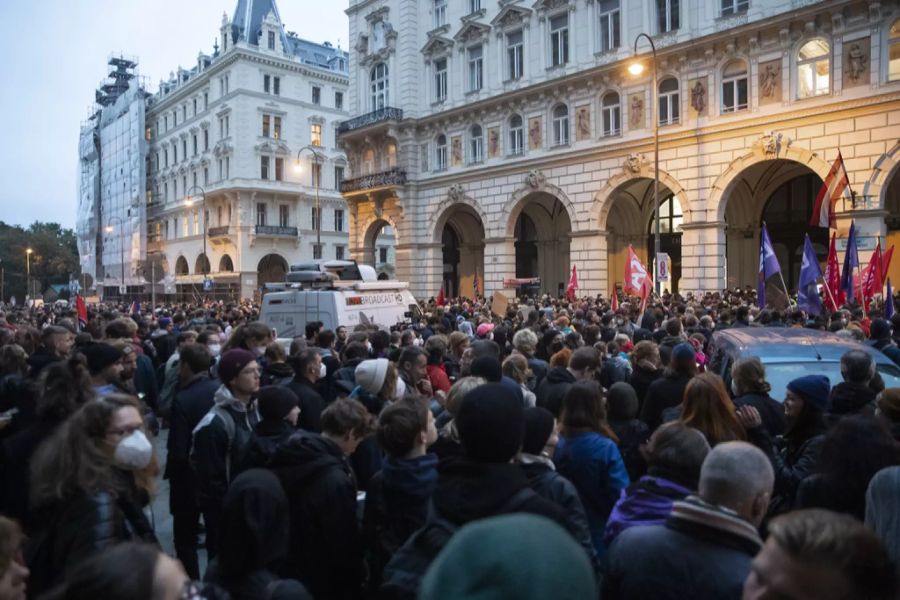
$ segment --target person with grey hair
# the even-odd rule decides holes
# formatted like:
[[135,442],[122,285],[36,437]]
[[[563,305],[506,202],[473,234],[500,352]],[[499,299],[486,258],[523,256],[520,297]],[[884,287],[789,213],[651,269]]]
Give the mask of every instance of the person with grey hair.
[[828,421],[832,424],[841,418],[855,414],[874,415],[876,394],[869,385],[876,373],[876,365],[871,355],[867,351],[854,349],[847,352],[841,357],[841,373],[843,381],[834,386],[829,397]]
[[789,598],[797,600],[894,600],[900,590],[897,567],[875,534],[853,517],[820,509],[806,509],[792,512],[774,519],[768,524],[769,536],[762,550],[753,561],[751,570],[743,587],[743,600],[761,600],[769,598]]
[[884,545],[888,553],[895,564],[900,564],[900,514],[897,510],[897,505],[900,498],[900,466],[890,466],[879,471],[870,481],[866,495],[865,523],[878,537]]
[[514,351],[524,356],[527,360],[529,368],[533,374],[532,381],[529,382],[529,386],[532,391],[536,391],[537,387],[546,376],[549,370],[549,365],[546,361],[536,357],[535,353],[537,349],[538,339],[534,331],[530,329],[523,329],[515,333],[513,340]]
[[774,472],[766,455],[752,445],[742,442],[724,442],[712,449],[703,461],[697,494],[675,502],[665,524],[629,528],[619,534],[609,549],[607,577],[603,581],[603,599],[632,599],[739,598],[753,558],[763,545],[757,530],[766,513],[774,481]]

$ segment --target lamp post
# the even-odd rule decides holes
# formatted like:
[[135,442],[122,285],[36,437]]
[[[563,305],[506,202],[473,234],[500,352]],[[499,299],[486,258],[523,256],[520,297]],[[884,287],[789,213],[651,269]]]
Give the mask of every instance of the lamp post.
[[185,193],[185,204],[189,207],[193,205],[195,200],[191,194],[195,190],[199,191],[201,198],[201,207],[203,223],[202,229],[203,239],[203,255],[206,263],[203,267],[204,285],[209,272],[209,258],[207,254],[207,209],[205,189],[198,185],[192,185]]
[[121,228],[119,236],[121,271],[121,280],[120,293],[122,294],[126,293],[125,270],[124,245],[124,223],[121,217],[117,216],[112,216],[105,228],[106,233],[111,234],[114,230],[113,223],[117,221]]
[[33,252],[32,248],[27,248],[26,251],[26,302],[28,297],[32,295],[31,287],[30,268],[30,257]]
[[[320,169],[315,175],[315,193],[316,221],[314,225],[316,229],[316,245],[319,250],[321,260],[322,255],[320,230],[321,232],[321,213],[319,195],[319,180],[321,176]],[[301,155],[305,150],[309,150],[312,154],[317,165],[321,165],[324,160],[324,155],[319,152],[310,144],[298,150],[296,164],[296,169],[298,172],[302,171],[300,159]]]
[[[656,50],[652,39],[647,33],[641,33],[635,38],[634,47],[634,54],[638,55],[637,46],[641,37],[646,38],[650,45],[652,56],[652,90],[651,97],[654,108],[653,113],[654,148],[654,207],[655,211],[654,226],[654,269],[653,278],[657,297],[661,291],[661,283],[658,278],[658,265],[661,249],[660,226],[659,181],[659,115]],[[635,61],[627,68],[634,77],[643,74],[644,66],[641,62]]]

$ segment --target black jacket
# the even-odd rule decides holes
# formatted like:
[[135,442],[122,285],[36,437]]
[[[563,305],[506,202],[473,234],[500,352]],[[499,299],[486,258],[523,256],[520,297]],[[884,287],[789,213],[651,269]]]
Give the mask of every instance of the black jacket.
[[202,373],[189,380],[185,386],[177,392],[172,403],[170,414],[170,428],[167,443],[167,457],[164,477],[170,480],[170,512],[174,514],[196,510],[197,502],[197,492],[194,472],[190,462],[190,455],[192,444],[193,430],[214,404],[214,395],[221,385],[218,380],[210,377],[208,373]]
[[362,581],[363,549],[356,514],[356,483],[351,469],[340,448],[333,442],[319,435],[302,431],[296,433],[279,446],[266,465],[278,476],[287,495],[290,508],[290,549],[283,575],[301,581],[315,598],[328,598],[341,599],[359,597]]
[[900,367],[900,348],[889,338],[879,340],[870,340],[867,344],[879,350],[883,353],[896,364]]
[[283,420],[279,421],[261,420],[255,427],[246,447],[240,469],[242,471],[254,468],[261,468],[265,467],[283,444],[287,443],[290,438],[296,431],[288,422]]
[[547,409],[558,419],[562,409],[563,400],[571,385],[576,382],[575,376],[565,367],[554,367],[548,373],[546,377],[537,388],[535,393],[537,406]]
[[299,400],[301,412],[297,424],[299,428],[306,431],[318,433],[321,432],[320,416],[325,407],[325,401],[314,385],[305,378],[296,376],[285,386],[295,392]]
[[820,474],[813,474],[802,481],[798,487],[795,509],[814,508],[821,508],[854,516],[860,521],[865,521],[866,495],[866,489],[857,489],[845,482],[830,479]]
[[66,574],[81,561],[105,549],[122,542],[133,541],[156,543],[153,530],[134,494],[128,492],[117,497],[106,491],[91,495],[80,493],[74,497],[39,511],[39,521],[42,525],[28,541],[25,549],[26,561],[31,572],[28,585],[30,597],[34,597],[63,580]]
[[633,370],[629,382],[635,390],[638,400],[640,411],[643,406],[649,387],[653,382],[662,377],[662,370],[653,370],[647,369],[637,364]]
[[774,471],[774,484],[768,516],[773,517],[795,508],[797,492],[802,482],[814,473],[824,441],[824,434],[819,427],[807,432],[801,436],[795,434],[795,439],[779,438],[773,443],[763,427],[748,432],[754,444],[766,453],[772,463]]
[[646,473],[647,467],[646,461],[639,450],[648,440],[650,436],[650,430],[644,422],[637,419],[610,421],[610,426],[618,439],[618,446],[628,473],[630,481],[637,481]]
[[16,519],[26,530],[30,530],[31,521],[28,506],[28,492],[30,484],[30,466],[32,458],[40,444],[50,437],[59,425],[59,423],[48,421],[38,421],[3,441],[0,458],[0,514]]
[[874,414],[876,393],[866,385],[857,383],[841,382],[833,387],[830,395],[828,415],[829,421],[833,422],[842,417],[857,414],[863,414],[870,415]]
[[751,406],[757,409],[760,414],[763,426],[772,438],[774,438],[784,433],[785,424],[784,409],[783,405],[772,398],[767,393],[766,395],[751,393],[747,393],[735,398],[733,402],[736,407],[747,406]]
[[260,386],[277,385],[287,385],[292,379],[294,375],[293,369],[285,363],[269,363],[263,369],[260,376]]
[[332,377],[332,385],[333,399],[342,396],[349,396],[356,386],[355,375],[356,368],[364,359],[355,359],[345,363],[344,365],[335,371]]
[[527,358],[527,364],[533,375],[533,385],[532,390],[536,390],[537,388],[546,377],[550,369],[547,361],[534,357]]
[[662,422],[662,414],[665,409],[680,405],[683,399],[684,391],[690,379],[689,375],[671,374],[652,382],[649,386],[640,414],[640,419],[647,424],[652,433]]

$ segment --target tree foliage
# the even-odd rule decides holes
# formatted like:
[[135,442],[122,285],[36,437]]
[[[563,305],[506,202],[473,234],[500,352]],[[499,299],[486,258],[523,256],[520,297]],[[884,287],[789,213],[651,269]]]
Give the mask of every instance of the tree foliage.
[[0,265],[4,272],[4,284],[2,292],[2,300],[7,301],[14,295],[21,304],[26,294],[26,249],[31,248],[30,270],[34,289],[41,293],[51,284],[67,284],[71,278],[80,277],[81,271],[78,257],[76,236],[73,230],[64,228],[59,223],[45,223],[37,221],[27,228],[0,222]]

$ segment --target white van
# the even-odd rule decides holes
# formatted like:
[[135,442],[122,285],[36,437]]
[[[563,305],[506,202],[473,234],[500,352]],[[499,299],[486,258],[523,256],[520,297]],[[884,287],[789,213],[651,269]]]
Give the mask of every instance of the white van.
[[318,270],[309,269],[307,264],[303,270],[292,268],[288,275],[289,282],[282,284],[270,284],[262,299],[260,320],[274,330],[277,338],[288,339],[305,334],[305,327],[308,322],[321,321],[325,329],[333,330],[339,326],[345,326],[351,331],[358,325],[374,325],[384,330],[407,322],[421,314],[418,304],[408,289],[408,283],[396,281],[379,281],[374,279],[374,269],[360,264],[356,272],[361,279],[347,281],[337,278],[330,263],[322,263]]

